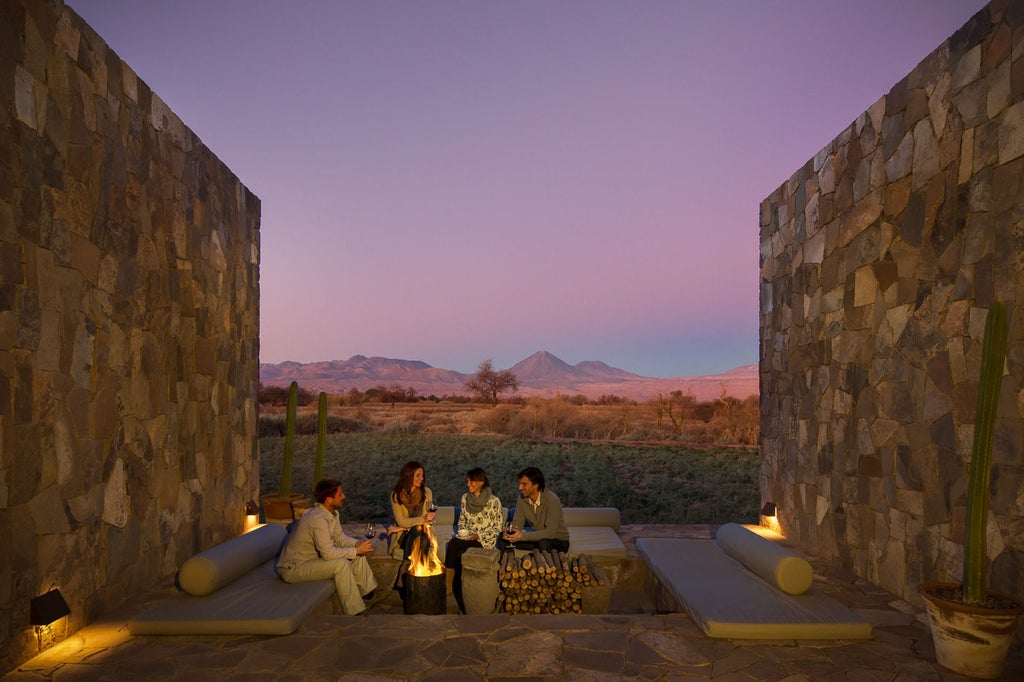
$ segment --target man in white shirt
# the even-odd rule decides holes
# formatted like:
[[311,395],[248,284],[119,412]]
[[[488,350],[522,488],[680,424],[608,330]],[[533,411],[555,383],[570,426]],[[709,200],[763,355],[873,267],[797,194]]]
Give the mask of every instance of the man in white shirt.
[[373,550],[370,540],[361,541],[345,536],[342,532],[337,512],[345,498],[339,480],[325,479],[317,482],[314,491],[318,503],[301,517],[289,534],[277,563],[277,572],[286,583],[293,583],[333,579],[343,614],[356,615],[365,609],[364,599],[372,598],[377,582],[364,555]]

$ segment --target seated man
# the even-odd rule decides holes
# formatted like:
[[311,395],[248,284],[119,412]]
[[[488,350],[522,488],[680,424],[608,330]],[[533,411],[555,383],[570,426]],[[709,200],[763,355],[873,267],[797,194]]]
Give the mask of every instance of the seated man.
[[[499,549],[507,549],[514,542],[514,549],[530,550],[536,548],[543,550],[553,550],[565,553],[569,551],[569,535],[560,500],[555,494],[545,489],[545,479],[543,473],[535,467],[528,467],[519,473],[519,489],[521,497],[517,502],[513,519],[514,533],[505,532],[497,542]],[[524,530],[528,524],[532,530]]]
[[339,480],[325,479],[316,483],[314,493],[318,503],[301,517],[289,534],[276,566],[278,573],[286,583],[306,582],[333,578],[343,614],[356,615],[365,609],[364,599],[372,598],[377,582],[364,555],[373,550],[370,540],[360,541],[343,535],[337,512],[345,498]]

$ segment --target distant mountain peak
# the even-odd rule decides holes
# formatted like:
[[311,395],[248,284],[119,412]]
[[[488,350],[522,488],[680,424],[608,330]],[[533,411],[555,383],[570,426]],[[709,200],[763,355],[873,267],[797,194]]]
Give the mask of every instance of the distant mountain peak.
[[590,360],[578,363],[575,366],[580,372],[588,376],[597,376],[603,378],[610,378],[612,377],[624,379],[631,378],[639,378],[640,375],[616,368],[600,361]]
[[574,368],[556,356],[545,350],[541,350],[512,366],[509,370],[522,382],[540,378],[550,379],[565,376],[575,378],[578,373]]
[[[533,354],[508,369],[520,380],[520,395],[554,396],[581,393],[593,399],[605,394],[645,400],[676,390],[682,390],[700,400],[714,400],[724,391],[742,398],[758,393],[758,365],[749,365],[736,368],[722,374],[664,379],[645,377],[616,368],[596,360],[587,360],[572,366],[545,349]],[[472,375],[432,367],[423,361],[394,359],[377,356],[354,355],[348,359],[308,363],[289,361],[276,364],[260,363],[260,381],[267,386],[286,386],[294,379],[305,389],[341,394],[353,387],[364,391],[377,386],[398,385],[415,389],[419,395],[437,395],[466,394],[464,384]]]

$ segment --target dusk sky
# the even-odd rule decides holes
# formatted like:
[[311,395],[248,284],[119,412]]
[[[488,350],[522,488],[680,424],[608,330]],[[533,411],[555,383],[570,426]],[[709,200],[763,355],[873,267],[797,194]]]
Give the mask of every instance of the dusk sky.
[[759,203],[983,6],[983,0],[444,1],[66,0],[261,201],[260,362],[343,360],[357,353],[407,359],[469,373],[488,357],[502,369],[543,348],[570,363],[596,359],[644,376],[669,377],[717,373],[758,361]]

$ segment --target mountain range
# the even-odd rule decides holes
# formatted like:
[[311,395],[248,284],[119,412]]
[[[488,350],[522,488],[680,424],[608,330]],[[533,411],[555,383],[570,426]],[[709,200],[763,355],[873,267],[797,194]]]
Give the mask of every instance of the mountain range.
[[[758,365],[741,366],[721,374],[668,378],[645,377],[616,368],[599,361],[585,361],[571,365],[542,349],[509,368],[521,383],[517,395],[550,397],[560,394],[569,396],[581,394],[592,400],[606,394],[643,401],[678,390],[701,401],[714,400],[724,394],[742,399],[758,393]],[[355,388],[361,391],[380,386],[398,385],[415,389],[418,395],[451,395],[468,394],[463,384],[473,375],[433,367],[421,361],[355,355],[346,360],[302,363],[291,361],[276,364],[260,363],[260,382],[269,386],[287,386],[293,380],[308,391],[338,394]]]

